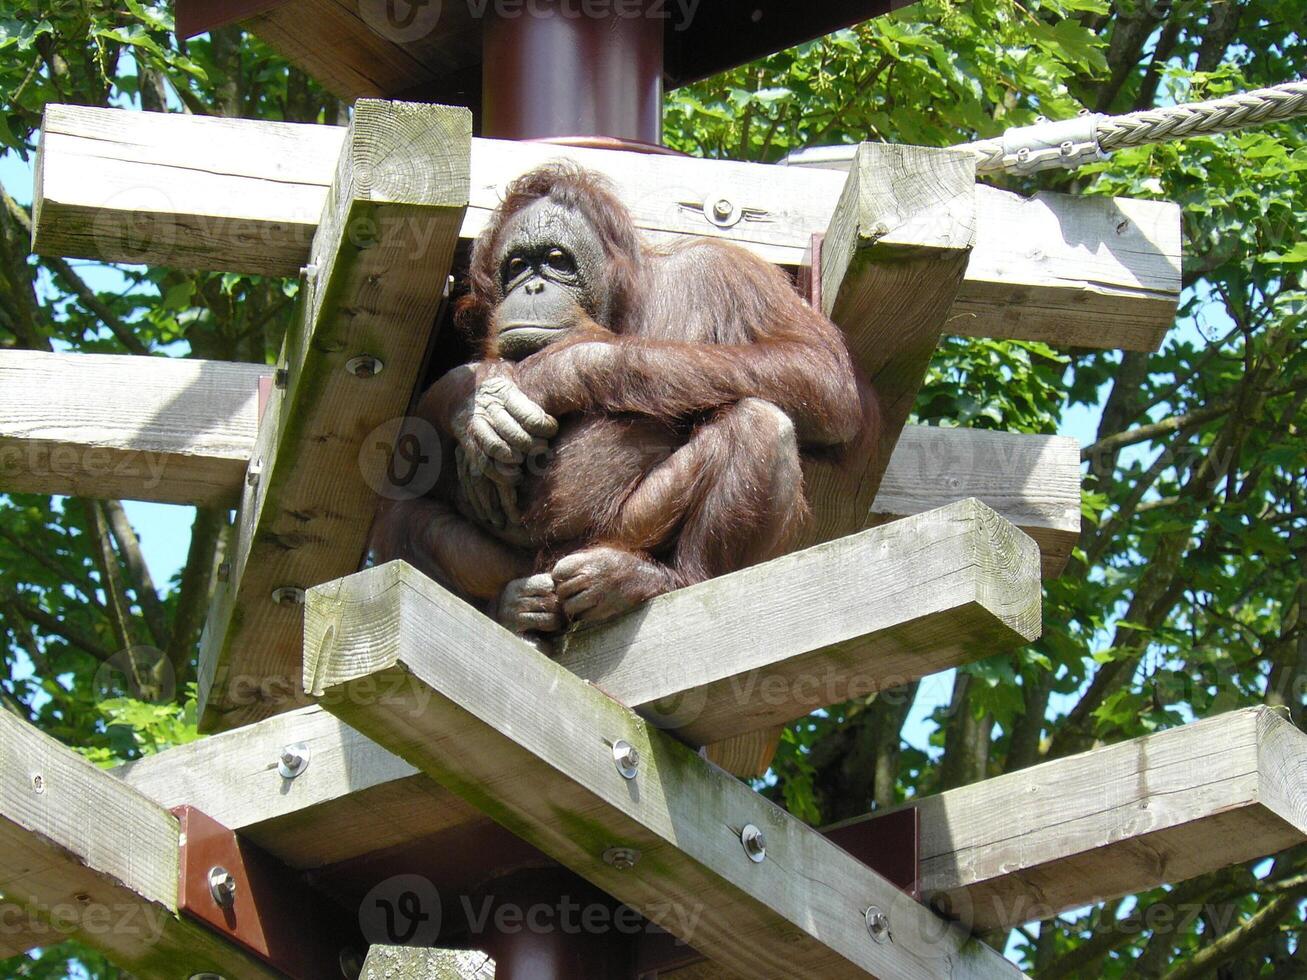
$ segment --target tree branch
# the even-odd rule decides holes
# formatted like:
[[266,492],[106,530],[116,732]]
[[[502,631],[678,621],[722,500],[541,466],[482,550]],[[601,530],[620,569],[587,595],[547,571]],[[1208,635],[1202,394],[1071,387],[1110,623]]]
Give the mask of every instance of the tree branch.
[[132,589],[142,610],[142,616],[156,646],[163,650],[169,645],[170,637],[167,615],[160,600],[141,550],[139,540],[120,502],[116,500],[106,500],[101,503],[111,533],[131,579]]
[[1292,887],[1278,894],[1244,922],[1216,939],[1185,962],[1163,975],[1163,980],[1192,980],[1209,974],[1218,967],[1235,959],[1241,952],[1274,932],[1283,919],[1295,911],[1299,900],[1307,894],[1307,877],[1301,879]]

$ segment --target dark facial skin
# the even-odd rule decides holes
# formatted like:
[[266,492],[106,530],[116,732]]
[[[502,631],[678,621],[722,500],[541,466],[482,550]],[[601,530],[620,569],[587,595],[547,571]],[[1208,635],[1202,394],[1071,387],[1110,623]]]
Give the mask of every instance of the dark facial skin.
[[603,293],[604,248],[582,216],[545,198],[515,215],[504,230],[499,269],[502,300],[496,308],[493,326],[501,358],[518,361],[563,337],[583,313],[602,323],[606,317],[607,298]]

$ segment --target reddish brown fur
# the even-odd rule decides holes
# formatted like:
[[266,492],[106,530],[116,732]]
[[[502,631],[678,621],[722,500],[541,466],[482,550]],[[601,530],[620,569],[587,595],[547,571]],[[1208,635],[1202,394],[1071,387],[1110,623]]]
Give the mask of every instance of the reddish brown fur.
[[[871,452],[879,429],[875,396],[857,374],[838,328],[803,301],[781,271],[734,245],[706,239],[654,250],[643,245],[629,214],[600,177],[563,164],[541,168],[515,181],[472,252],[469,294],[458,304],[458,322],[483,340],[485,363],[442,395],[428,394],[426,412],[447,429],[451,404],[470,393],[471,378],[492,370],[509,373],[524,393],[561,422],[548,465],[523,483],[522,496],[527,528],[540,551],[535,564],[543,570],[559,555],[601,543],[630,553],[648,582],[650,568],[660,568],[653,591],[666,591],[779,554],[805,513],[798,453]],[[501,232],[511,215],[544,197],[583,213],[605,245],[612,321],[600,327],[588,321],[560,341],[514,365],[497,362],[496,338],[489,329],[501,292],[498,268]],[[458,554],[433,545],[435,570],[456,584],[482,577],[451,566],[482,562],[498,568],[523,566],[505,558],[499,541],[468,550],[461,540]]]

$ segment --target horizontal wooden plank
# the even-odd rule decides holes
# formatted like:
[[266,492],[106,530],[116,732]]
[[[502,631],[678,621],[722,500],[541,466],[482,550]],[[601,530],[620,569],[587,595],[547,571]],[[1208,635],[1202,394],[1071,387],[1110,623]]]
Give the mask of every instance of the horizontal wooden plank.
[[[728,967],[760,980],[793,976],[915,978],[1016,977],[1020,972],[990,948],[941,922],[874,872],[750,789],[446,592],[423,604],[421,616],[401,616],[415,598],[402,563],[391,563],[311,590],[307,605],[305,685],[327,709],[437,779],[519,836]],[[628,782],[614,765],[612,743],[626,739],[640,755],[638,775]],[[892,940],[878,943],[869,935],[862,915],[871,904],[889,915]],[[741,846],[741,829],[750,823],[766,833],[766,859],[755,864]],[[635,867],[623,871],[602,858],[615,845],[638,851]],[[693,926],[670,910],[697,912]]]
[[[341,862],[369,852],[407,844],[478,818],[474,810],[405,762],[314,704],[120,766],[111,772],[166,808],[189,803],[296,869],[308,869]],[[294,781],[282,778],[276,766],[282,748],[295,742],[307,746],[310,763]]]
[[[1307,737],[1272,709],[1252,708],[1002,776],[915,802],[920,814],[923,889],[978,928],[1004,928],[1274,853],[1302,842],[1307,832]],[[191,802],[296,867],[315,868],[402,846],[483,817],[466,803],[395,755],[315,706],[161,753],[114,771],[124,780],[165,807]],[[313,753],[309,770],[288,785],[272,765],[281,745],[304,740]]]
[[45,946],[71,937],[99,950],[122,967],[144,977],[186,977],[209,971],[227,977],[270,978],[282,976],[177,912],[179,829],[177,819],[153,801],[7,711],[0,711],[0,888],[5,928],[21,926],[24,938]]
[[921,885],[923,895],[977,930],[1004,928],[1191,877],[1275,853],[1307,840],[1307,736],[1274,709],[1255,707],[1209,718],[1189,725],[1039,765],[917,801],[921,831]]
[[[898,686],[927,674],[1032,641],[1040,630],[1038,556],[1034,543],[977,501],[969,500],[824,544],[656,598],[632,614],[594,629],[567,635],[558,662],[693,745],[701,745],[787,721],[828,705]],[[357,574],[392,584],[384,600],[397,628],[418,629],[448,601],[444,588],[401,561]],[[375,610],[351,610],[351,615],[376,615]]]
[[1034,640],[1041,630],[1038,552],[1032,541],[978,501],[967,500],[824,544],[656,598],[634,614],[600,628],[568,635],[558,662],[692,743],[700,745],[791,720],[819,708],[889,688]]
[[[258,431],[256,384],[272,372],[271,367],[197,360],[6,351],[0,359],[0,491],[57,493],[96,498],[132,499],[191,504],[238,501]],[[1079,447],[1073,439],[946,427],[905,426],[896,445],[870,514],[873,524],[899,519],[975,496],[1037,541],[1045,577],[1059,575],[1080,532]]]
[[[292,275],[307,262],[312,231],[320,215],[344,136],[343,128],[54,105],[46,109],[37,169],[33,248],[40,253],[278,275]],[[1030,200],[986,186],[977,187],[977,245],[947,327],[951,332],[1100,348],[1153,349],[1172,322],[1180,286],[1181,244],[1179,210],[1172,203],[1042,194]],[[609,176],[650,240],[686,235],[727,238],[778,264],[799,265],[815,233],[827,229],[846,178],[841,172],[479,139],[473,141],[471,198],[461,234],[470,238],[483,227],[509,179],[544,161],[566,157]],[[724,196],[740,208],[741,220],[731,228],[720,228],[705,216],[702,205]]]
[[[200,648],[199,681],[202,728],[234,727],[304,703],[298,687],[302,610],[295,602],[275,601],[279,589],[302,589],[358,568],[379,499],[377,492],[388,461],[383,453],[368,451],[368,436],[406,411],[437,317],[467,199],[471,118],[466,109],[371,101],[357,103],[330,198],[314,239],[312,274],[306,277],[281,357],[289,379],[270,401],[253,452],[261,474],[245,488],[230,554],[230,575],[216,587]],[[349,366],[359,356],[376,359],[378,370],[358,373]],[[266,685],[269,678],[283,681],[275,690]]]
[[0,350],[0,490],[230,506],[237,501],[251,451],[256,420],[258,379],[271,370],[257,365],[183,359]]
[[973,429],[909,426],[903,428],[872,506],[872,522],[878,524],[917,514],[970,496],[978,499],[1035,540],[1040,549],[1043,576],[1056,577],[1062,573],[1080,534],[1081,502],[1081,468],[1079,444],[1070,437],[1033,435]]

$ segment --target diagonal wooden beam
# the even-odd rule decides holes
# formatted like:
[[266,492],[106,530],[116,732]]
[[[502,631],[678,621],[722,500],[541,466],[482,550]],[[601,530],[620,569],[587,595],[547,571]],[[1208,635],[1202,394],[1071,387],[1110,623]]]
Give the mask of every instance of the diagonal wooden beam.
[[[47,107],[43,123],[34,200],[34,249],[42,254],[292,276],[307,262],[310,243],[332,180],[345,130],[337,127],[211,118],[56,105]],[[949,319],[948,332],[1100,348],[1155,349],[1173,321],[1180,287],[1181,243],[1179,209],[1172,203],[1050,194],[1028,198],[978,185],[976,248]],[[723,237],[781,264],[800,265],[814,233],[827,229],[846,181],[840,172],[474,139],[471,202],[460,235],[471,238],[485,225],[509,179],[545,161],[565,157],[608,175],[650,239],[689,236]],[[740,221],[725,229],[712,222],[702,206],[724,196],[739,209]]]
[[[302,614],[297,591],[358,568],[378,499],[375,490],[386,458],[363,450],[377,427],[404,413],[436,320],[467,199],[471,116],[465,109],[363,100],[357,105],[338,165],[335,183],[314,239],[312,257],[282,357],[286,385],[269,402],[253,452],[254,467],[243,496],[227,575],[215,591],[200,651],[200,690],[204,728],[233,727],[303,703],[298,684]],[[370,359],[371,370],[358,369],[360,359]]]
[[[919,813],[924,892],[981,929],[1005,928],[1273,854],[1307,839],[1307,737],[1274,710],[1256,706],[914,801]],[[170,750],[121,767],[115,774],[165,807],[191,802],[295,868],[317,868],[358,859],[374,851],[391,853],[483,817],[467,803],[383,747],[316,706]],[[288,787],[272,765],[282,746],[299,740],[310,745],[313,765]],[[863,823],[874,839],[876,814],[839,825],[847,834]]]
[[72,937],[104,953],[115,963],[145,977],[187,977],[208,972],[227,977],[272,978],[283,976],[178,912],[179,825],[175,817],[153,801],[7,711],[0,711],[0,904],[7,933],[15,925],[23,926],[20,945],[48,945]]
[[823,310],[842,328],[855,361],[873,385],[880,403],[881,429],[878,450],[868,459],[852,459],[840,466],[817,464],[805,467],[805,479],[815,518],[804,540],[825,541],[866,527],[875,495],[942,332],[969,260],[976,233],[974,160],[961,151],[865,143],[858,150],[823,242],[820,269]]
[[[1270,855],[1307,841],[1307,737],[1276,709],[1253,707],[1011,773],[914,802],[920,815],[921,893],[946,912],[978,930],[1006,928]],[[874,834],[875,815],[840,825],[846,832],[861,821]]]
[[[896,978],[1020,976],[1019,971],[990,948],[945,923],[799,821],[548,658],[447,594],[410,621],[396,621],[391,597],[402,593],[400,565],[394,564],[314,589],[307,603],[305,684],[328,710],[438,780],[522,838],[732,970],[757,978],[807,976]],[[614,764],[613,742],[625,739],[639,754],[638,775],[628,781]],[[748,824],[764,830],[767,856],[756,864],[741,846],[741,831]],[[863,920],[869,905],[888,914],[890,935],[873,940]],[[602,856],[616,846],[638,851],[634,866],[623,871]]]

